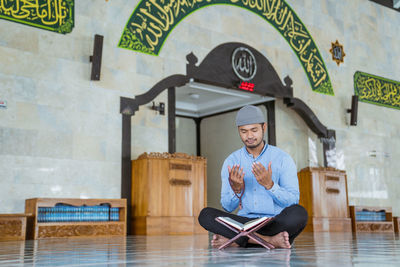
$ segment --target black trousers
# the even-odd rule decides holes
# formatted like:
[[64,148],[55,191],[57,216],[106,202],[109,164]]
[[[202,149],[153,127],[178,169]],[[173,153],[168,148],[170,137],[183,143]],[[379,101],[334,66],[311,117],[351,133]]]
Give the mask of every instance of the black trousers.
[[[296,204],[283,209],[281,213],[275,216],[274,220],[270,223],[258,230],[257,233],[267,236],[272,236],[284,231],[288,232],[289,236],[289,242],[292,244],[294,240],[301,232],[307,224],[308,215],[306,210],[301,206]],[[210,232],[221,235],[230,239],[237,235],[236,233],[216,221],[215,218],[221,216],[229,217],[241,223],[245,223],[255,219],[236,215],[224,211],[209,207],[207,207],[201,211],[198,218],[200,225]],[[236,242],[239,246],[243,247],[258,246],[248,243],[248,237],[241,237]]]

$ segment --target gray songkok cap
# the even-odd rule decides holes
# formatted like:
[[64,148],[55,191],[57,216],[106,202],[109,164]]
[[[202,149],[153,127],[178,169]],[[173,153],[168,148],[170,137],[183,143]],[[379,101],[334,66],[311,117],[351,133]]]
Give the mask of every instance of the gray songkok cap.
[[247,105],[240,109],[237,114],[236,119],[236,126],[240,126],[252,124],[261,123],[265,123],[266,121],[263,113],[260,108],[257,107],[252,105]]

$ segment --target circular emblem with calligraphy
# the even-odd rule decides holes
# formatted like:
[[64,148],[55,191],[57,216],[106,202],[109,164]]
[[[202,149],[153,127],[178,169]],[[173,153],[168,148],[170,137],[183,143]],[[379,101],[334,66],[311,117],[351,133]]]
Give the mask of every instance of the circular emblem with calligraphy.
[[244,47],[239,47],[234,50],[234,51],[232,55],[232,67],[236,76],[242,80],[243,81],[248,81],[252,79],[253,79],[256,74],[257,68],[256,60],[252,52],[248,49]]

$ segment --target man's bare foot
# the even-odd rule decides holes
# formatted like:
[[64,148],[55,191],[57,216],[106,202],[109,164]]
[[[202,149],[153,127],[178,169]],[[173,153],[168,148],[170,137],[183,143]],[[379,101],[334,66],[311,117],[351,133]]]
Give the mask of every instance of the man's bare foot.
[[[216,234],[214,234],[212,239],[211,242],[212,247],[217,248],[218,248],[228,241],[229,239],[223,236]],[[233,243],[228,246],[237,247],[240,246],[234,242]]]
[[[291,248],[291,246],[289,242],[289,236],[287,232],[285,231],[283,232],[281,232],[273,236],[264,236],[256,233],[256,235],[263,239],[274,246],[276,248]],[[251,243],[255,243],[254,241],[250,239],[249,242]]]

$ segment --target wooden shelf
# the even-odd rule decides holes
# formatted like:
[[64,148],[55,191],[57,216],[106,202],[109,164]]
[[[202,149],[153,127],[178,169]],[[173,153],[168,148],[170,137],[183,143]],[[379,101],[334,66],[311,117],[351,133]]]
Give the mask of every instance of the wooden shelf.
[[[121,236],[126,235],[126,199],[83,199],[61,198],[36,198],[32,199],[27,199],[26,202],[25,209],[26,213],[30,213],[34,216],[28,218],[27,227],[27,239],[33,239],[55,238],[68,237],[84,237],[107,236]],[[94,206],[104,204],[110,205],[110,208],[119,208],[119,221],[90,221],[68,222],[38,222],[38,212],[40,207],[54,207],[58,204],[63,204],[73,206]]]
[[77,225],[75,224],[84,225],[96,225],[100,223],[114,224],[118,224],[125,223],[122,221],[103,221],[95,222],[88,221],[84,222],[39,222],[38,225],[45,226],[57,226],[61,223],[65,225]]
[[25,240],[26,232],[26,224],[27,218],[30,214],[0,214],[0,241],[6,241]]
[[[356,233],[359,232],[389,232],[394,233],[394,227],[392,213],[392,209],[389,207],[378,207],[356,206],[350,206],[350,212],[352,223],[352,231]],[[385,221],[364,221],[357,220],[356,213],[360,211],[365,211],[378,212],[383,210],[385,213]]]

